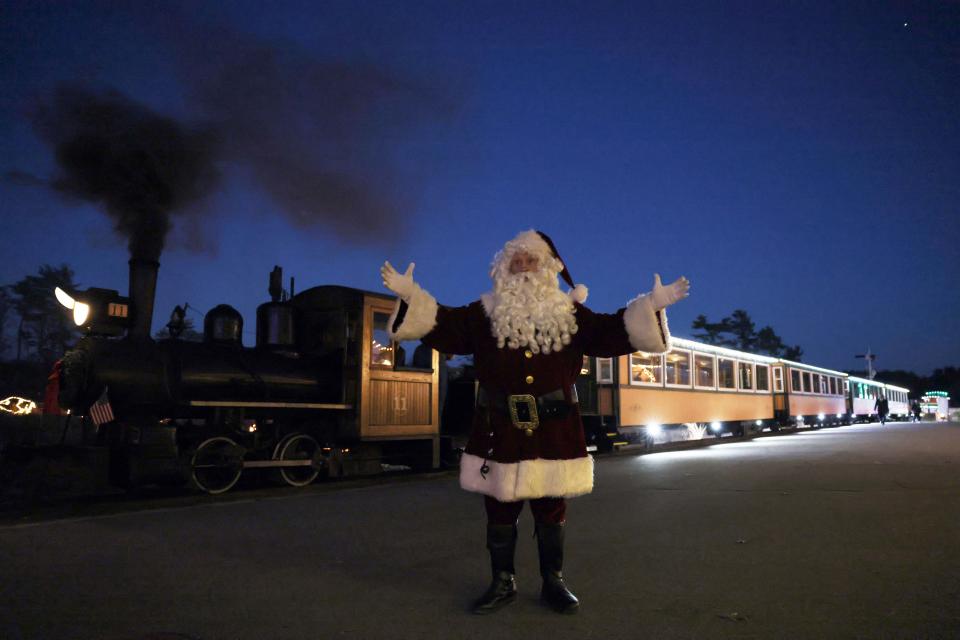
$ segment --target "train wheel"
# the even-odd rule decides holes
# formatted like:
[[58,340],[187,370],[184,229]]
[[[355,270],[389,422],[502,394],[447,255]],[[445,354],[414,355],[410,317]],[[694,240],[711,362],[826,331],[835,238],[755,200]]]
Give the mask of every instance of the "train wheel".
[[232,439],[221,436],[206,439],[198,445],[191,458],[191,479],[194,486],[201,490],[211,494],[217,494],[225,492],[232,488],[239,478],[242,470],[242,456],[237,453],[240,448]]
[[273,456],[274,460],[298,460],[303,461],[308,460],[312,462],[310,466],[294,467],[279,467],[279,472],[283,481],[292,486],[300,487],[312,484],[319,474],[318,464],[315,462],[321,458],[321,447],[313,437],[303,434],[294,434],[283,439],[276,447]]

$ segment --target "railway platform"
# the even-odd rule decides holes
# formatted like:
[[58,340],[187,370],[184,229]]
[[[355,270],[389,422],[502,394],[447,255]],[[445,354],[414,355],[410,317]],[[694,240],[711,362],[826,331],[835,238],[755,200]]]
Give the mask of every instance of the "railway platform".
[[536,549],[528,510],[522,515],[517,560],[520,599],[491,617],[472,616],[466,608],[488,581],[481,499],[461,491],[454,475],[441,474],[392,482],[321,485],[298,492],[253,492],[222,499],[162,501],[133,508],[54,519],[22,519],[0,523],[0,561],[4,567],[0,608],[0,638],[190,639],[409,638],[952,638],[960,625],[960,423],[890,423],[828,428],[642,455],[619,455],[597,459],[595,493],[570,501],[566,577],[583,604],[578,616],[560,616],[538,604]]

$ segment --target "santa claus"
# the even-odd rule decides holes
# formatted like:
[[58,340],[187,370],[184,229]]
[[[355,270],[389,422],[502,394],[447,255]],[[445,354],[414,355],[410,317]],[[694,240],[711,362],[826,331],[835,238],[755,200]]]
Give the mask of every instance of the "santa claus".
[[[526,500],[534,516],[542,580],[541,600],[559,612],[576,613],[580,603],[565,584],[562,572],[566,499],[592,492],[594,460],[587,452],[574,383],[581,369],[583,356],[613,357],[638,351],[661,354],[671,348],[665,308],[688,295],[689,282],[683,277],[664,287],[656,274],[652,292],[638,297],[613,314],[594,313],[584,305],[588,289],[574,283],[548,235],[531,229],[516,236],[494,257],[490,272],[494,287],[477,301],[459,308],[443,307],[413,280],[413,263],[401,274],[387,262],[381,269],[384,285],[399,297],[389,325],[394,341],[419,340],[442,353],[473,354],[479,389],[472,432],[460,464],[460,484],[466,490],[483,494],[488,518],[487,539],[493,577],[489,588],[473,606],[474,613],[491,613],[516,599],[514,560],[518,517]],[[559,274],[572,289],[566,294],[559,289]]]

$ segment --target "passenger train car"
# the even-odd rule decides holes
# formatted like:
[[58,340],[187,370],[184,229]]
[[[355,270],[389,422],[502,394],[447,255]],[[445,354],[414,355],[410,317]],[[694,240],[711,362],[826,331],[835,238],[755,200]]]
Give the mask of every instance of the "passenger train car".
[[623,445],[640,443],[650,446],[668,442],[731,434],[737,436],[768,430],[809,426],[830,426],[877,420],[876,399],[880,394],[888,397],[891,419],[904,418],[908,415],[907,389],[851,376],[839,371],[674,337],[672,350],[663,356],[639,352],[617,358],[585,358],[578,385],[583,419],[591,447],[603,452]]

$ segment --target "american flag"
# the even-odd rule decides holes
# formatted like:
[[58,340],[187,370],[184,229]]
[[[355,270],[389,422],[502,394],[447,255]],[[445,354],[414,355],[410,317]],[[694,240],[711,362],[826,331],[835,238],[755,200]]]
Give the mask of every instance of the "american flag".
[[108,397],[108,389],[106,386],[103,392],[96,402],[90,407],[89,414],[95,425],[99,426],[115,419]]

